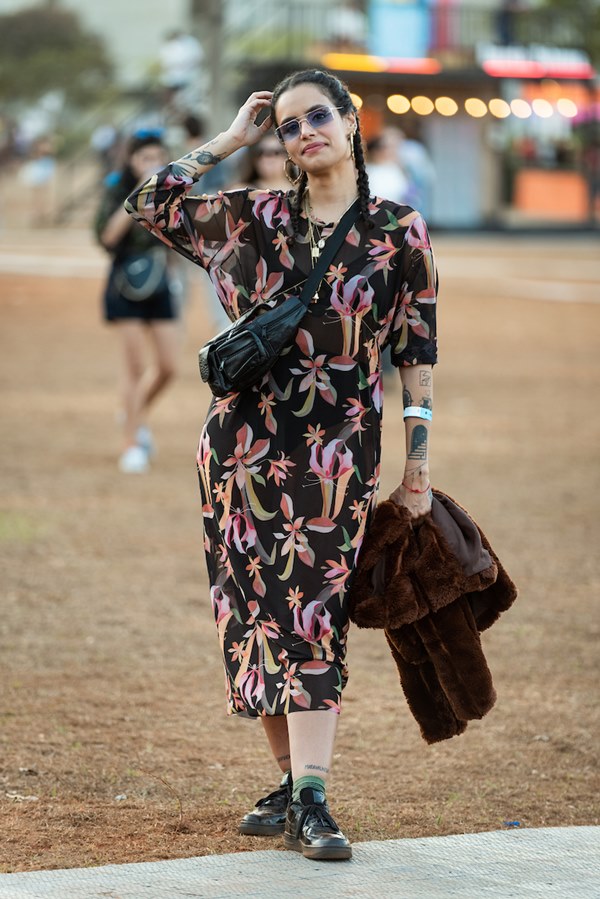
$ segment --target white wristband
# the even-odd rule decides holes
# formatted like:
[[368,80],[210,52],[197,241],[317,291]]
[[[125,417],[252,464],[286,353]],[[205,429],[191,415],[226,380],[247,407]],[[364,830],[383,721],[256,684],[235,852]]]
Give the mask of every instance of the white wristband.
[[409,406],[404,409],[403,418],[415,417],[423,419],[430,421],[432,420],[432,410],[424,407]]

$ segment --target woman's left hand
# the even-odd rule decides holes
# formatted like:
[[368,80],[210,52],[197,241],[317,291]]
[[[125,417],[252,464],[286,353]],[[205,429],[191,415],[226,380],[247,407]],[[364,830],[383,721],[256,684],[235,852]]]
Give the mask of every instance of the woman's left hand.
[[401,483],[388,498],[400,505],[405,506],[409,511],[413,519],[421,518],[431,511],[432,501],[432,492],[430,487],[426,493],[416,493],[409,490]]

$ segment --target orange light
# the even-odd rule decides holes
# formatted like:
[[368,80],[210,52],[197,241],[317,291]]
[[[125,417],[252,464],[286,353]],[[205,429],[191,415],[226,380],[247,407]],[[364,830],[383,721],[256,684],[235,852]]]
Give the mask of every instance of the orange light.
[[491,114],[498,118],[505,118],[510,115],[510,107],[508,103],[502,99],[498,98],[495,98],[489,101],[488,107]]
[[422,96],[417,96],[412,99],[411,104],[412,108],[417,114],[425,116],[431,114],[434,109],[434,103],[428,97]]
[[356,109],[359,110],[363,107],[363,99],[357,94],[351,92],[350,95],[352,101]]
[[556,106],[560,114],[568,118],[572,118],[576,116],[578,112],[578,107],[572,100],[563,97],[557,100]]
[[410,102],[406,96],[394,94],[389,96],[387,99],[387,105],[390,110],[391,111],[396,114],[402,114],[407,112],[411,106]]
[[517,117],[523,119],[529,118],[532,114],[531,106],[525,100],[518,98],[511,100],[510,106],[512,113]]
[[486,104],[481,99],[475,98],[470,98],[465,101],[465,109],[468,114],[476,118],[482,117],[486,115],[488,110]]
[[321,59],[322,65],[335,70],[349,71],[384,72],[382,71],[412,74],[438,74],[441,70],[441,65],[437,60],[430,58],[409,58],[381,57],[364,54],[346,53],[333,53],[325,53]]
[[435,108],[440,115],[447,116],[452,116],[456,114],[458,110],[458,105],[452,98],[446,97],[438,97],[435,101]]
[[327,53],[322,58],[322,63],[327,67],[335,70],[352,71],[379,72],[386,71],[386,58],[360,54],[334,53]]

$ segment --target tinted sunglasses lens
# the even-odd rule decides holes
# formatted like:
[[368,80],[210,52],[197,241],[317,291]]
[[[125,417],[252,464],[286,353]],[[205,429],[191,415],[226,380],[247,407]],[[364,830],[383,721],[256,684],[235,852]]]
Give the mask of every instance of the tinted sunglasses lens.
[[323,108],[316,109],[307,114],[306,118],[311,127],[316,128],[322,127],[332,121],[333,117],[331,109],[327,107],[321,107]]
[[298,120],[292,120],[292,121],[285,123],[279,127],[278,131],[283,141],[287,141],[296,138],[300,132],[300,126]]
[[299,136],[301,128],[300,121],[306,120],[312,129],[322,127],[334,120],[332,110],[328,107],[320,107],[308,113],[300,120],[292,120],[280,126],[278,130],[283,141],[288,141]]

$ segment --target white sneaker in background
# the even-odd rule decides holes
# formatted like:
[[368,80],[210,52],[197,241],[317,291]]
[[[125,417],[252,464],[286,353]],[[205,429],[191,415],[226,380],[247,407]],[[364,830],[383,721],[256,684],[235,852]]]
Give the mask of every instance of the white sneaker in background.
[[150,467],[147,453],[142,447],[137,445],[129,447],[119,458],[119,469],[122,473],[133,474],[142,474],[148,472]]
[[151,458],[155,456],[156,452],[156,448],[151,430],[147,426],[143,425],[137,429],[136,436],[136,444],[143,449],[148,457]]

